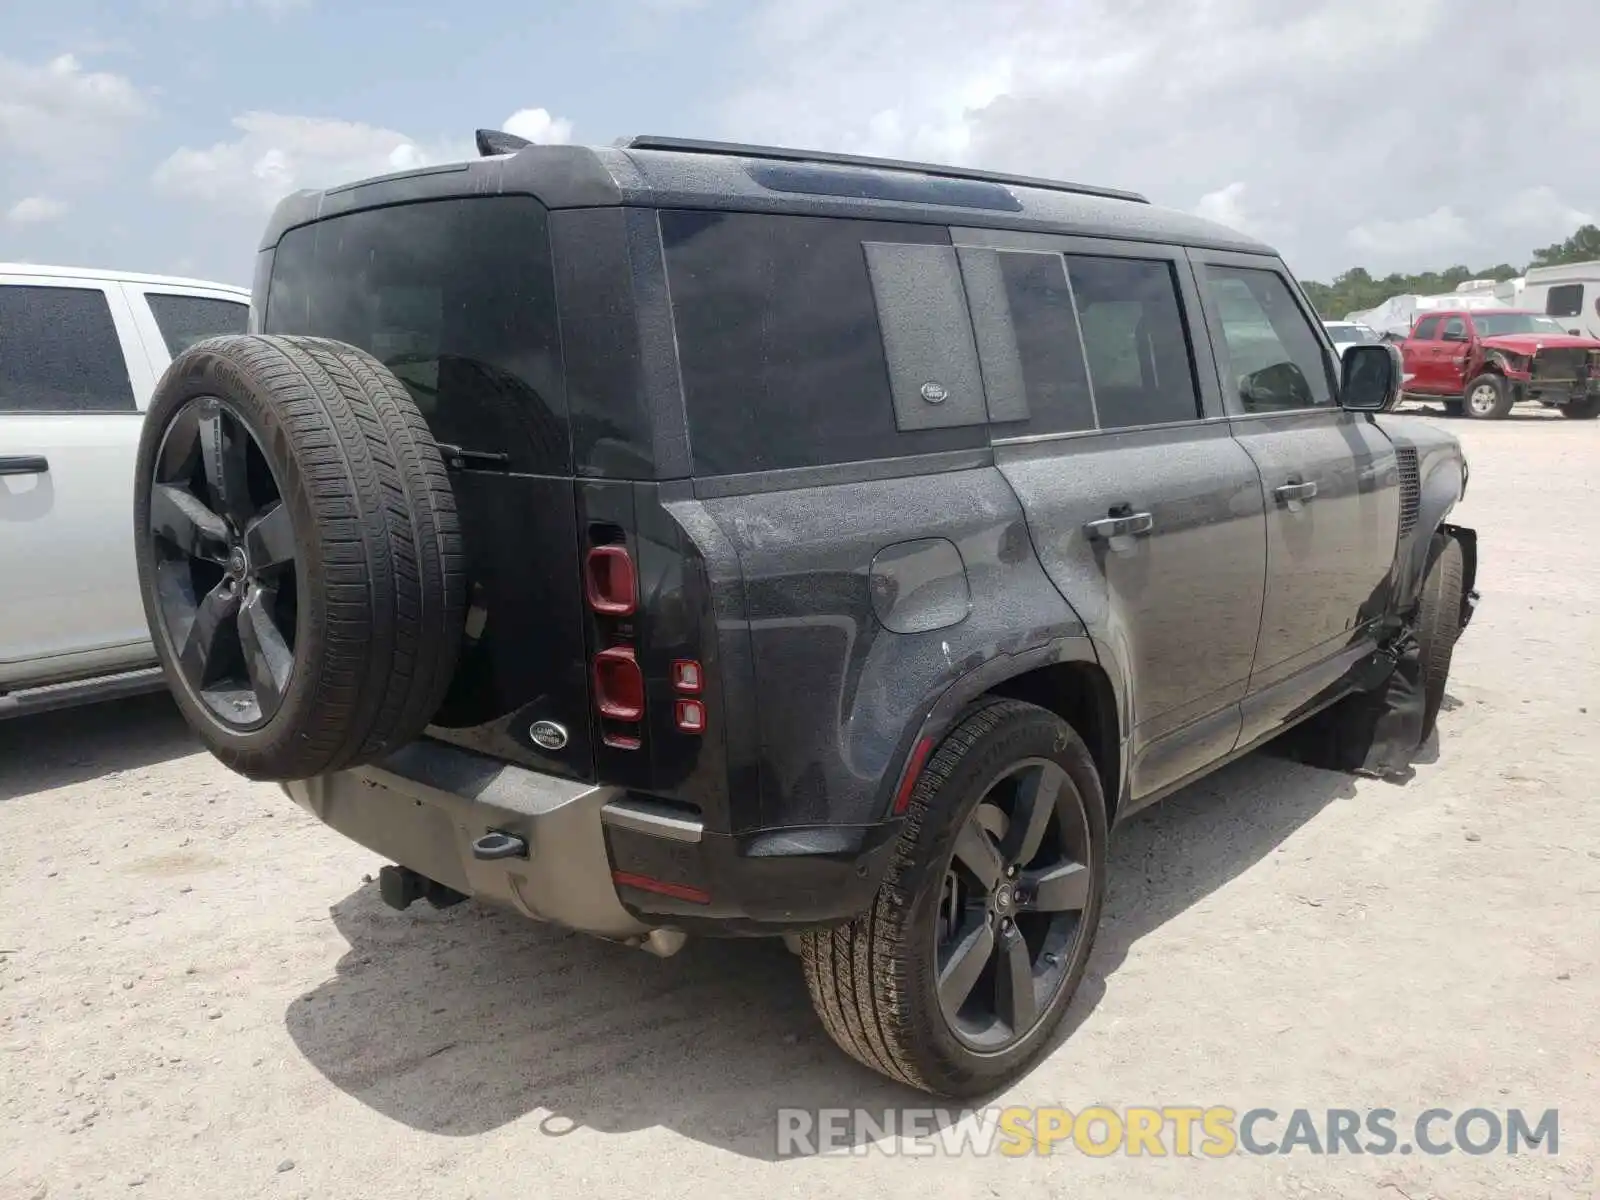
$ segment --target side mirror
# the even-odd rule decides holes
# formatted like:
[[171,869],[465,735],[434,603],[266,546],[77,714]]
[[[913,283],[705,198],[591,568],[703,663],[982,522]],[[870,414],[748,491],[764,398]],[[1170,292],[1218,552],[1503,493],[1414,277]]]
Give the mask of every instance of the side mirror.
[[1465,332],[1458,332],[1446,331],[1442,336],[1442,340],[1450,342],[1467,342],[1469,339]]
[[1392,411],[1400,399],[1404,375],[1402,354],[1394,344],[1356,344],[1344,350],[1341,367],[1341,406],[1347,410],[1379,413]]

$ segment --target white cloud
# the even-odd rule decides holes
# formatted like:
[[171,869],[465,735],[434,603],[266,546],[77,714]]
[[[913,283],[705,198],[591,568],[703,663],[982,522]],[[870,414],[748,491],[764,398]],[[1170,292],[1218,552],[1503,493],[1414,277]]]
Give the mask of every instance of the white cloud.
[[1384,258],[1400,258],[1409,254],[1416,262],[1435,262],[1441,252],[1455,252],[1472,246],[1474,237],[1471,225],[1450,206],[1442,206],[1427,214],[1409,219],[1368,221],[1354,227],[1346,234],[1346,241],[1354,250]]
[[6,211],[6,220],[16,224],[40,224],[54,221],[65,215],[68,206],[63,201],[43,196],[29,196],[18,201]]
[[111,73],[86,70],[74,55],[64,54],[41,65],[31,65],[0,57],[0,155],[17,155],[49,161],[88,161],[114,145],[117,137],[151,110],[147,98],[125,77]]
[[1592,211],[1581,210],[1569,204],[1550,185],[1522,188],[1508,197],[1495,214],[1497,219],[1509,228],[1527,232],[1536,238],[1564,239],[1579,225],[1596,223],[1596,217]]
[[505,119],[501,127],[503,131],[525,139],[536,144],[565,144],[571,141],[574,126],[570,120],[553,116],[544,108],[522,108]]
[[263,213],[284,196],[298,189],[329,187],[367,177],[470,156],[471,147],[450,145],[425,146],[397,131],[355,122],[253,111],[232,120],[240,136],[203,149],[179,148],[156,168],[152,183],[164,195],[201,201],[227,208]]
[[173,13],[183,16],[204,18],[217,16],[225,12],[235,12],[257,10],[276,17],[297,9],[309,8],[311,0],[145,0],[145,7],[157,13]]
[[[996,0],[978,7],[957,0],[763,0],[747,14],[718,135],[743,140],[933,158],[1140,190],[1160,205],[1206,212],[1269,238],[1298,272],[1323,278],[1356,263],[1381,271],[1525,260],[1532,246],[1566,234],[1583,205],[1536,194],[1515,200],[1516,189],[1560,188],[1564,197],[1600,196],[1600,162],[1584,152],[1600,137],[1600,111],[1572,100],[1592,92],[1594,69],[1583,55],[1543,57],[1537,75],[1491,89],[1460,74],[1460,64],[1480,55],[1482,31],[1504,21],[1504,6],[1489,0],[1416,0],[1401,6],[1343,0],[1212,0],[1184,5],[1158,0]],[[1551,28],[1586,29],[1593,0],[1544,0],[1539,13]],[[1424,227],[1416,214],[1447,213],[1442,225]]]
[[[299,189],[331,187],[378,175],[475,157],[473,145],[463,141],[425,142],[398,131],[357,122],[252,111],[231,121],[239,136],[202,149],[180,147],[157,167],[151,179],[157,191],[167,196],[190,199],[241,212],[264,213],[285,196]],[[515,111],[502,126],[505,130],[542,144],[564,143],[572,137],[572,123],[539,107]]]

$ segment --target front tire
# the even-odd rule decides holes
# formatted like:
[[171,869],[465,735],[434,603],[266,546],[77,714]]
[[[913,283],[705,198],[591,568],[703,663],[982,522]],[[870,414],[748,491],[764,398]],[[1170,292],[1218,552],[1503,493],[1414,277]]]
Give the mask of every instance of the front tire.
[[1106,808],[1097,768],[1083,740],[1053,713],[1022,702],[997,699],[972,710],[940,745],[916,784],[899,845],[870,911],[845,926],[803,934],[802,959],[813,1004],[834,1042],[865,1066],[920,1090],[959,1099],[985,1095],[1021,1077],[1046,1052],[1086,968],[1102,907],[1105,873]]
[[1502,376],[1489,372],[1476,377],[1467,386],[1464,398],[1464,410],[1467,416],[1475,419],[1494,420],[1502,419],[1510,413],[1514,398],[1506,381]]
[[1460,542],[1447,534],[1436,534],[1437,545],[1422,586],[1416,630],[1419,644],[1424,695],[1424,721],[1421,736],[1424,741],[1433,733],[1445,693],[1455,643],[1459,638],[1464,589],[1464,560]]

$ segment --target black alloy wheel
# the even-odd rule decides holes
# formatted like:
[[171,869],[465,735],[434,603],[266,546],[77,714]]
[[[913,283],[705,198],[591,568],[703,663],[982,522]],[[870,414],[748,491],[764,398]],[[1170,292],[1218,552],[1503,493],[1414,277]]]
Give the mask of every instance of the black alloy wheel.
[[293,526],[280,486],[256,438],[237,413],[215,397],[201,395],[176,411],[164,431],[155,459],[146,535],[152,540],[158,615],[185,685],[210,715],[234,732],[245,732],[265,726],[279,710],[293,675],[300,579]]
[[935,936],[939,1003],[950,1031],[975,1053],[1002,1053],[1032,1033],[1062,987],[1085,932],[1083,916],[1093,891],[1090,827],[1079,796],[1061,765],[1046,759],[1026,759],[1014,765],[989,785],[959,831],[944,881]]

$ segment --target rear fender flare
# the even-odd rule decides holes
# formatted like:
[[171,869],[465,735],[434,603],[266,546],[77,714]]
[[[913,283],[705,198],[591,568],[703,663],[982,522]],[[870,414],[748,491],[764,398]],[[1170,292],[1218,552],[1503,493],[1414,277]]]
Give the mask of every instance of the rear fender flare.
[[926,704],[922,721],[912,724],[896,755],[897,769],[891,777],[895,783],[888,792],[882,810],[886,816],[893,817],[896,803],[907,785],[920,771],[928,757],[959,720],[968,706],[1000,685],[1042,667],[1066,663],[1085,663],[1100,667],[1110,680],[1121,731],[1119,730],[1118,796],[1126,779],[1126,738],[1122,715],[1126,712],[1126,681],[1106,665],[1118,660],[1086,632],[1061,637],[1016,653],[1003,653],[987,660],[953,681]]

